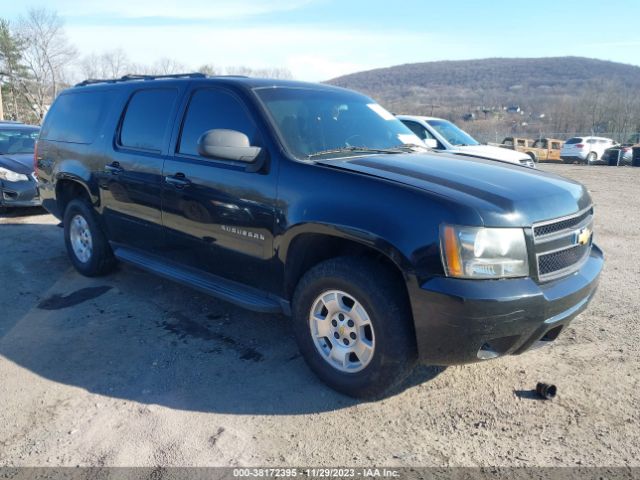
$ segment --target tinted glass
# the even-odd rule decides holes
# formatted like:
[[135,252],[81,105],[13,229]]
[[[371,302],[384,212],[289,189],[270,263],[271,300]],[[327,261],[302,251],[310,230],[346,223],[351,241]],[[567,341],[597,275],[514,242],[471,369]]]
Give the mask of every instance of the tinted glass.
[[404,125],[408,127],[416,136],[422,140],[432,137],[427,131],[424,127],[417,123],[412,121],[407,121],[403,120]]
[[74,92],[60,95],[53,105],[46,117],[42,131],[41,137],[48,140],[64,142],[88,144],[93,142],[100,126],[106,115],[110,99],[114,93],[103,91],[95,92]]
[[[479,143],[475,139],[452,123],[445,120],[430,120],[426,123],[430,125],[451,144],[455,146],[478,145]],[[517,142],[520,146],[520,141]]]
[[39,129],[35,128],[26,128],[22,129],[14,128],[0,128],[0,155],[9,154],[24,154],[33,153],[34,149],[35,141],[38,137]]
[[240,100],[227,91],[214,89],[203,89],[195,92],[191,98],[184,122],[178,151],[183,154],[198,155],[198,147],[197,143],[202,134],[209,130],[216,129],[226,129],[235,130],[247,135],[252,146],[259,146],[257,128]]
[[371,99],[352,92],[323,89],[291,88],[256,88],[257,94],[264,104],[289,151],[298,158],[305,159],[313,155],[333,155],[335,149],[343,149],[340,155],[359,155],[363,153],[350,153],[344,149],[352,147],[359,147],[371,149],[392,148],[407,143],[420,144],[420,139],[399,120]]
[[580,137],[574,137],[569,139],[564,143],[567,144],[577,144],[582,142],[582,138]]
[[136,92],[129,101],[122,124],[120,136],[120,146],[157,152],[161,151],[163,142],[166,135],[177,96],[177,89],[151,89]]

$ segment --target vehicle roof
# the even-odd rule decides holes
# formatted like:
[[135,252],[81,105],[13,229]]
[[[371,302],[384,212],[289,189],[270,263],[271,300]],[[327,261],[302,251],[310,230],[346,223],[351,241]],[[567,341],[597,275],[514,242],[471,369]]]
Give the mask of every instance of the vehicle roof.
[[609,140],[613,141],[612,139],[608,137],[590,136],[581,136],[577,135],[569,138],[575,138],[592,139],[596,139]]
[[38,129],[41,127],[34,125],[30,125],[22,123],[10,123],[0,122],[0,128],[4,130],[22,130],[26,128],[29,129]]
[[417,120],[421,120],[426,121],[432,120],[449,121],[445,119],[437,117],[428,116],[408,115],[404,115],[400,114],[395,116],[399,118],[400,119]]
[[134,77],[129,78],[125,77],[113,80],[89,80],[82,82],[67,90],[66,92],[108,88],[120,88],[129,87],[132,85],[157,85],[165,82],[168,84],[191,82],[232,85],[239,85],[249,89],[275,87],[288,88],[310,88],[331,91],[354,92],[351,90],[326,84],[289,80],[262,78],[239,76],[197,76],[194,74],[186,74],[183,76],[142,76],[138,78]]

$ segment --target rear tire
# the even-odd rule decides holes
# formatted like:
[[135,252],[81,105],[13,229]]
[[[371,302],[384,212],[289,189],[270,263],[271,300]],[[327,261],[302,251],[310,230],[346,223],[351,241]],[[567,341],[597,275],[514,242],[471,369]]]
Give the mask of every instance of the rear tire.
[[408,300],[400,282],[383,266],[369,259],[353,257],[338,257],[318,264],[304,275],[297,286],[293,300],[293,329],[301,354],[317,376],[334,390],[353,397],[378,397],[406,378],[416,363],[415,335]]
[[597,154],[594,152],[590,152],[587,156],[585,162],[588,165],[592,165],[597,159]]
[[105,234],[99,224],[94,210],[87,202],[81,199],[74,199],[67,205],[63,219],[65,243],[68,255],[73,265],[79,273],[91,277],[103,275],[109,272],[114,268],[116,261]]

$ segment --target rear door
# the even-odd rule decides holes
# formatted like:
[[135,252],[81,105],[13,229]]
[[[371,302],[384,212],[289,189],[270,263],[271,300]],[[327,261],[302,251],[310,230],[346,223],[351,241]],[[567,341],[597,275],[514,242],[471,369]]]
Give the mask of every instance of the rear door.
[[130,95],[119,120],[113,141],[107,150],[107,157],[101,177],[101,185],[105,219],[111,240],[117,243],[147,250],[157,250],[162,244],[161,202],[162,172],[172,127],[177,111],[181,90],[179,86],[163,86],[151,88],[136,89]]
[[558,141],[551,141],[551,147],[550,147],[548,159],[551,160],[560,160],[560,152],[562,147],[562,143]]
[[270,262],[273,257],[274,205],[276,194],[276,167],[272,164],[257,172],[248,172],[246,163],[199,156],[197,141],[203,133],[212,129],[229,129],[239,131],[247,135],[251,145],[266,148],[255,119],[247,105],[236,93],[223,87],[202,86],[193,90],[186,102],[180,128],[172,145],[173,155],[165,161],[163,173],[164,183],[162,198],[163,218],[166,240],[166,255],[172,260],[186,266],[266,290],[272,289],[270,278]]

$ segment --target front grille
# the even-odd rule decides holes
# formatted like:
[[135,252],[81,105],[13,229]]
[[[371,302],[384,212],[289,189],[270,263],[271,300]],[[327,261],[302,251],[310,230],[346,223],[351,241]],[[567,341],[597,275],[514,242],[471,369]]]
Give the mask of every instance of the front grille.
[[538,259],[539,276],[543,276],[555,273],[566,269],[580,262],[586,255],[590,249],[590,245],[578,245],[573,247],[548,254],[540,255]]
[[534,237],[540,237],[572,228],[580,224],[587,218],[593,215],[593,209],[591,208],[576,216],[555,222],[547,223],[534,227]]
[[552,280],[571,273],[579,269],[590,253],[591,247],[591,237],[585,245],[579,243],[581,235],[585,233],[586,229],[592,230],[593,220],[593,208],[591,207],[572,216],[541,223],[533,226],[533,240],[535,248],[537,275],[540,281]]

